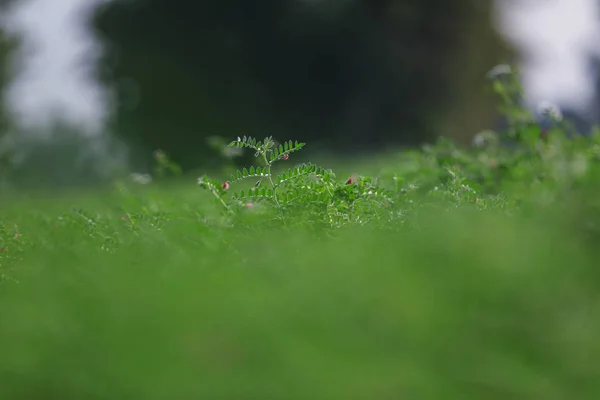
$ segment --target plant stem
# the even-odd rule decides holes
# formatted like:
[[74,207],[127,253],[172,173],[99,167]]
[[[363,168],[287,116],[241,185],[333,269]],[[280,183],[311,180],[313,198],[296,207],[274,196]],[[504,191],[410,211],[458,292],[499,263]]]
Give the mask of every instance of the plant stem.
[[265,150],[262,154],[263,159],[267,166],[267,175],[272,187],[273,191],[273,197],[280,214],[281,219],[284,220],[282,209],[277,197],[277,187],[273,181],[272,177],[271,168],[271,162],[270,164],[267,158],[266,152]]
[[216,191],[217,190],[212,189],[211,192],[212,190],[213,196],[214,194],[217,198],[225,208],[227,211],[231,213],[232,211],[228,205],[227,205],[223,199]]

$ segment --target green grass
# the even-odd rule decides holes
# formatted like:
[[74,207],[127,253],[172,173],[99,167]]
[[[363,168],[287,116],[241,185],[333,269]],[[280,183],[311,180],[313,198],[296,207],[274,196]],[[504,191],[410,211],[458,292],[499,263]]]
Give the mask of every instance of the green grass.
[[325,399],[440,398],[596,398],[600,391],[598,377],[600,349],[600,310],[598,252],[582,230],[556,206],[540,214],[507,215],[503,210],[483,210],[467,205],[447,211],[445,207],[429,208],[405,227],[348,226],[323,234],[307,226],[288,229],[261,226],[258,222],[233,228],[219,224],[219,210],[209,193],[192,186],[153,186],[129,192],[95,192],[84,195],[12,202],[1,210],[3,251],[0,261],[5,282],[0,288],[0,399],[229,398],[320,398]]
[[[275,193],[247,193],[252,184],[234,180],[226,191],[220,185],[230,174],[196,183],[195,176],[138,185],[122,180],[110,188],[13,196],[0,203],[0,399],[580,399],[600,399],[600,150],[600,135],[566,140],[564,127],[552,130],[545,140],[534,125],[516,123],[507,137],[517,142],[511,148],[493,141],[478,149],[460,149],[445,140],[423,149],[352,164],[329,163],[338,175],[324,169],[300,166],[285,175],[288,185],[277,186],[277,175],[296,164],[295,153],[272,168]],[[349,173],[360,174],[347,183]],[[284,204],[291,192],[295,200]],[[239,206],[252,201],[253,208]]]

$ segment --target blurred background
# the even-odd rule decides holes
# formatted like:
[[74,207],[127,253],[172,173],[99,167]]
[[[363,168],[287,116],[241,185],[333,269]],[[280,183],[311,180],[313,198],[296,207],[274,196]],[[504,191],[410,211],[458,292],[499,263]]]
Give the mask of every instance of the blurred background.
[[243,135],[307,141],[310,149],[328,149],[332,155],[368,154],[428,142],[443,134],[465,145],[481,129],[493,128],[499,121],[493,97],[486,89],[486,73],[498,63],[517,62],[522,69],[528,103],[533,107],[542,100],[556,103],[585,130],[599,119],[600,9],[597,0],[177,0],[0,0],[0,180],[5,182],[62,185],[95,183],[129,171],[150,171],[153,151],[161,149],[186,170],[215,167],[221,155],[211,145],[218,136],[227,141]]

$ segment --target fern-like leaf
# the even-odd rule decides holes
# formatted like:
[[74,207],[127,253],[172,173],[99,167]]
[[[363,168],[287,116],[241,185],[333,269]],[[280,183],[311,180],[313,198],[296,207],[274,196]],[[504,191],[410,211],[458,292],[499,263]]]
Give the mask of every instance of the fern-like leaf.
[[266,167],[250,167],[250,169],[243,168],[240,172],[239,169],[235,174],[231,176],[231,183],[235,183],[248,178],[262,178],[269,177],[268,171]]
[[249,189],[247,193],[242,190],[238,193],[234,193],[233,198],[237,200],[244,201],[253,201],[257,199],[262,199],[272,201],[274,201],[274,193],[273,189],[269,188],[262,187],[253,188]]
[[229,143],[228,147],[250,148],[257,151],[261,146],[262,148],[262,144],[259,140],[258,142],[254,137],[250,137],[244,136],[243,137]]
[[319,179],[321,181],[325,183],[331,183],[335,176],[331,170],[327,170],[314,164],[307,163],[309,164],[302,164],[294,168],[286,170],[276,178],[276,188],[282,184],[292,180],[296,180],[300,178],[312,175]]
[[305,145],[305,143],[303,143],[289,141],[283,143],[285,144],[279,146],[272,151],[269,158],[271,162],[281,159],[293,152],[301,150]]

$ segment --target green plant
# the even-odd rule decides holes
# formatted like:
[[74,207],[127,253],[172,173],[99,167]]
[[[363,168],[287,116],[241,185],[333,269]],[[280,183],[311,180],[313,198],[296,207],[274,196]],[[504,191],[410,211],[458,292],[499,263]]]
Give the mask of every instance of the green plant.
[[[519,127],[514,124],[502,132],[480,132],[471,148],[460,147],[447,139],[363,164],[354,160],[351,169],[371,172],[340,179],[330,170],[309,163],[283,168],[304,144],[242,138],[224,146],[236,153],[251,149],[260,163],[234,173],[226,182],[200,177],[201,192],[191,185],[123,185],[110,192],[96,191],[10,199],[0,197],[0,398],[36,399],[41,398],[153,399],[174,398],[421,398],[425,399],[598,398],[600,387],[597,375],[600,352],[600,290],[598,268],[600,229],[600,133],[570,136],[563,120],[544,133],[532,118]],[[331,157],[337,170],[343,164]],[[352,229],[317,229],[356,226]]]
[[[287,216],[302,214],[330,225],[338,225],[348,222],[363,223],[381,214],[378,209],[389,207],[393,202],[389,193],[378,185],[377,179],[355,175],[342,181],[337,180],[333,171],[311,163],[303,163],[275,174],[273,166],[277,161],[287,161],[292,153],[299,151],[304,147],[304,143],[288,141],[278,145],[270,136],[259,142],[254,137],[244,137],[230,143],[229,147],[254,149],[254,155],[263,165],[244,168],[231,176],[230,180],[222,183],[204,176],[197,180],[200,186],[211,191],[218,201],[228,213],[234,213],[236,208],[253,208],[258,205],[265,205],[275,210],[277,218],[285,221]],[[256,180],[250,188],[234,191],[231,197],[227,199],[227,193],[230,189],[230,185],[240,183],[245,180]]]
[[166,154],[165,152],[159,149],[154,152],[153,156],[156,163],[154,170],[155,176],[158,178],[164,178],[170,174],[173,176],[179,176],[183,173],[179,165],[171,160]]
[[[503,131],[486,130],[475,135],[472,148],[462,148],[445,138],[416,150],[402,152],[391,173],[382,172],[378,177],[355,176],[342,180],[337,179],[333,171],[311,163],[302,164],[276,172],[275,162],[289,160],[290,154],[304,148],[304,143],[288,141],[278,145],[270,136],[261,142],[252,137],[242,137],[226,146],[235,149],[251,149],[261,165],[242,169],[233,174],[227,182],[220,182],[204,176],[197,180],[201,187],[210,190],[227,213],[237,217],[244,208],[262,209],[268,217],[270,211],[274,211],[270,220],[317,222],[331,227],[356,224],[404,222],[424,207],[440,207],[445,209],[473,206],[481,210],[495,209],[515,211],[523,207],[545,207],[557,201],[571,190],[582,187],[599,176],[598,165],[600,158],[600,133],[588,137],[575,134],[570,124],[562,119],[561,112],[546,105],[544,110],[550,123],[543,127],[523,102],[523,90],[517,68],[503,65],[489,76],[492,88],[498,97],[500,109],[509,126]],[[231,190],[230,185],[240,185],[239,189]],[[243,185],[246,180],[255,180],[249,185]]]

